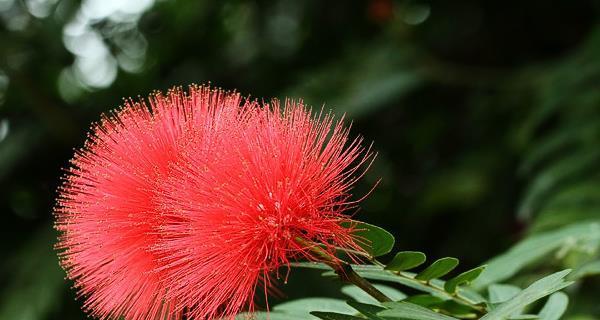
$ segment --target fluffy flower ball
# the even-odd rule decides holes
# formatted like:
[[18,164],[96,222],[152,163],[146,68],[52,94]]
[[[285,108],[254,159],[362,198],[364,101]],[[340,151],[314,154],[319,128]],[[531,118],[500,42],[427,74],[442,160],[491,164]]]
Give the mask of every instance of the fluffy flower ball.
[[203,87],[191,86],[186,93],[179,89],[151,95],[148,103],[128,101],[121,109],[104,117],[92,130],[84,147],[76,152],[59,191],[58,204],[55,210],[56,226],[60,233],[58,247],[62,265],[84,301],[84,307],[92,316],[102,319],[124,318],[129,320],[230,318],[240,311],[253,311],[256,290],[267,293],[273,289],[281,267],[299,259],[316,260],[305,243],[318,243],[333,256],[337,247],[360,250],[352,236],[352,229],[339,226],[347,217],[342,213],[357,204],[351,201],[351,188],[361,174],[359,166],[372,158],[370,152],[362,147],[360,139],[350,139],[348,128],[328,114],[314,114],[300,102],[288,101],[282,106],[276,101],[263,103],[242,99],[239,94]]

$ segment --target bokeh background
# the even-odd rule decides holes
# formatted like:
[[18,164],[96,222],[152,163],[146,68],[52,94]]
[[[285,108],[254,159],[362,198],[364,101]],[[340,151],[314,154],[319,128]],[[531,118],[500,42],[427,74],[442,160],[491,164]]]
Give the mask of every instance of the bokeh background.
[[[422,250],[431,257],[454,256],[460,258],[462,268],[474,267],[506,249],[529,233],[552,229],[571,222],[600,219],[600,1],[533,1],[421,0],[307,1],[287,0],[255,1],[83,0],[0,0],[0,320],[85,319],[52,248],[55,238],[51,212],[62,172],[74,150],[82,145],[91,122],[98,120],[100,114],[120,105],[123,97],[145,96],[154,89],[165,90],[172,86],[206,82],[259,98],[303,98],[308,104],[346,114],[353,122],[353,133],[363,135],[379,153],[376,162],[356,190],[358,195],[366,193],[380,177],[382,181],[356,214],[356,218],[380,225],[396,234],[398,250]],[[280,300],[310,295],[336,295],[336,284],[302,270],[294,272]],[[600,318],[598,279],[585,281],[586,290],[570,309],[571,314],[586,314],[579,319]]]

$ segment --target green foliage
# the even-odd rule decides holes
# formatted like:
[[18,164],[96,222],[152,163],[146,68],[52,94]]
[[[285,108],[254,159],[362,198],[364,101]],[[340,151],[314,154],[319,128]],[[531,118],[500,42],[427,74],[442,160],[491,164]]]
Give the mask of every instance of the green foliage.
[[543,258],[552,259],[551,253],[568,250],[575,250],[578,248],[597,248],[600,244],[600,223],[596,222],[584,222],[573,224],[554,230],[536,234],[526,238],[517,244],[505,253],[498,256],[489,261],[485,270],[477,280],[472,284],[477,288],[481,288],[490,284],[503,281],[513,276],[525,267],[530,267],[536,263],[544,262]]
[[539,320],[556,320],[560,319],[565,312],[567,308],[569,300],[568,296],[562,292],[556,292],[550,296],[546,303],[539,313]]
[[[304,298],[283,303],[275,306],[270,313],[260,312],[255,313],[256,319],[268,319],[281,320],[286,319],[297,320],[310,318],[317,319],[309,314],[310,310],[321,310],[321,312],[329,312],[339,314],[352,314],[355,310],[347,304],[344,300],[329,298]],[[247,314],[241,314],[236,318],[241,319],[246,319]]]
[[481,318],[486,320],[493,319],[507,319],[513,317],[530,304],[538,300],[564,288],[573,283],[565,280],[565,277],[571,270],[565,270],[548,276],[535,282],[515,295],[507,301],[500,304],[493,309]]
[[600,260],[595,260],[590,262],[583,264],[578,268],[570,275],[572,279],[576,279],[588,276],[600,275]]
[[417,267],[422,264],[426,261],[426,257],[424,253],[420,252],[410,251],[402,251],[404,252],[399,252],[394,256],[393,260],[388,263],[385,268],[386,270],[395,271],[402,271],[409,270],[413,268]]
[[437,260],[429,266],[424,270],[416,275],[415,279],[424,281],[428,281],[434,278],[437,278],[445,275],[454,269],[459,263],[458,259],[450,257],[445,257],[447,258],[442,258]]
[[513,285],[501,284],[493,284],[488,287],[488,292],[489,302],[493,304],[497,304],[505,302],[511,299],[515,296],[521,292],[521,288]]
[[[563,314],[568,303],[567,295],[556,293],[574,282],[565,279],[572,270],[564,270],[547,276],[532,283],[524,289],[511,285],[492,283],[505,277],[493,277],[494,273],[489,274],[485,282],[479,282],[480,288],[487,288],[488,295],[487,299],[466,286],[477,279],[486,269],[485,265],[465,271],[445,281],[437,278],[447,275],[459,264],[458,259],[449,257],[438,259],[418,273],[406,271],[421,265],[426,259],[425,254],[418,252],[398,252],[387,266],[374,259],[370,262],[374,265],[352,265],[351,268],[360,276],[367,279],[395,283],[420,292],[414,295],[407,295],[388,287],[379,287],[384,294],[391,293],[388,297],[390,301],[381,303],[374,299],[370,300],[356,288],[345,286],[342,291],[354,299],[348,302],[360,315],[369,319],[405,319],[426,320],[467,318],[496,319],[529,319],[545,317],[551,319],[558,317]],[[321,319],[354,319],[355,314],[316,309],[311,314]],[[496,261],[491,261],[497,269],[506,257],[517,256],[513,260],[518,261],[523,258],[519,250],[531,247],[530,243],[526,243]],[[527,308],[534,302],[551,295],[539,315],[526,313]],[[328,270],[329,266],[317,263],[296,263],[292,266]],[[333,271],[325,271],[323,276],[337,276]],[[533,239],[534,244],[540,239]],[[551,238],[561,238],[555,235]]]
[[388,309],[383,311],[378,314],[382,316],[391,319],[402,319],[425,320],[451,320],[456,318],[451,317],[438,313],[434,312],[427,308],[422,307],[418,305],[406,302],[396,302],[387,304]]
[[463,285],[463,284],[467,285],[479,277],[480,275],[487,266],[481,266],[476,268],[466,271],[447,281],[444,286],[445,290],[450,293],[454,293],[459,285]]
[[[507,3],[502,1],[288,1],[141,1],[150,5],[133,14],[137,1],[127,2],[128,9],[116,15],[86,19],[106,1],[30,1],[0,0],[0,273],[0,320],[85,319],[81,307],[58,265],[52,248],[51,215],[56,186],[74,148],[81,146],[90,122],[121,102],[121,97],[135,96],[179,84],[208,82],[260,98],[292,96],[339,115],[346,113],[354,123],[352,131],[373,142],[378,157],[352,194],[370,194],[354,216],[385,227],[398,239],[394,249],[423,251],[434,257],[459,256],[461,264],[440,279],[419,280],[415,277],[430,266],[421,252],[403,251],[392,257],[394,242],[389,234],[365,223],[363,248],[372,256],[353,268],[393,300],[420,306],[434,313],[461,319],[478,318],[516,297],[535,280],[562,269],[574,269],[566,278],[577,282],[564,293],[556,292],[546,302],[538,300],[509,318],[570,319],[597,319],[600,265],[600,91],[600,33],[598,1],[530,2]],[[310,300],[280,309],[277,296],[268,302],[275,305],[269,319],[319,319],[308,312],[316,311],[319,316],[382,319],[378,312],[391,310],[351,284],[339,290],[331,279],[315,281],[307,270],[293,274],[288,285],[282,287],[286,301],[317,295],[343,297],[351,301],[328,298]],[[322,270],[327,277],[338,277],[326,264],[297,264]],[[103,87],[87,80],[107,74],[114,72]],[[257,319],[267,319],[267,314],[258,312]],[[97,64],[89,57],[105,57]]]
[[[341,292],[349,297],[354,301],[361,303],[365,303],[369,304],[376,303],[378,302],[372,297],[359,288],[353,285],[348,285],[341,288]],[[407,295],[396,289],[392,287],[386,285],[380,284],[374,284],[375,287],[393,300],[397,301],[402,300],[407,298]]]
[[353,221],[346,223],[341,224],[348,228],[353,228],[353,234],[357,243],[372,257],[376,257],[384,255],[390,252],[394,246],[395,240],[393,235],[384,229],[380,227],[363,222],[357,221]]
[[[555,319],[564,313],[568,300],[565,294],[556,292],[573,283],[565,280],[566,275],[571,271],[566,270],[548,276],[533,283],[523,290],[512,286],[504,286],[496,285],[490,288],[490,299],[483,303],[473,304],[459,296],[455,300],[450,296],[440,297],[433,294],[429,295],[404,296],[391,302],[386,302],[379,305],[368,304],[354,300],[348,301],[348,305],[355,309],[361,315],[369,319],[455,319],[449,314],[459,318],[469,318],[481,316],[481,319],[526,319],[530,318]],[[322,319],[354,319],[355,313],[349,313],[344,308],[343,313],[321,309],[310,313]],[[538,315],[523,314],[526,307],[536,301],[550,295],[551,295],[547,302]],[[365,266],[354,266],[358,271]],[[384,274],[389,271],[378,269]]]
[[358,320],[362,319],[362,318],[349,315],[341,314],[330,312],[323,312],[316,311],[309,313],[312,315],[324,320]]
[[360,313],[362,315],[372,320],[382,320],[383,318],[377,314],[387,309],[384,307],[371,304],[366,304],[355,301],[348,301],[347,303]]

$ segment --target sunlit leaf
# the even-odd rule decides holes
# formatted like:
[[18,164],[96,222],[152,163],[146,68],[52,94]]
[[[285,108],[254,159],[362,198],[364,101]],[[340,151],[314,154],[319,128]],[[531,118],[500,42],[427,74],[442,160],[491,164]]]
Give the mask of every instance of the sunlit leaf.
[[577,269],[571,274],[569,275],[569,279],[573,279],[573,280],[588,276],[599,275],[600,273],[600,260],[596,260],[587,263],[581,266]]
[[531,303],[562,289],[573,283],[563,279],[570,273],[570,270],[564,270],[543,278],[535,282],[509,300],[497,306],[497,307],[481,318],[482,320],[497,319],[505,319],[515,315],[515,313]]
[[497,304],[508,301],[518,294],[522,289],[516,286],[503,284],[493,284],[488,287],[489,302],[493,304]]
[[556,320],[560,319],[565,312],[567,308],[569,302],[569,298],[565,293],[561,292],[556,292],[550,296],[548,300],[542,309],[539,314],[539,320]]
[[522,315],[517,315],[509,317],[508,319],[511,320],[526,320],[535,319],[539,319],[539,317],[538,315],[528,314],[520,314]]
[[525,267],[533,264],[552,252],[560,248],[566,243],[576,243],[582,241],[600,243],[600,223],[588,221],[569,225],[557,230],[536,234],[529,237],[519,243],[503,254],[500,255],[487,262],[487,267],[477,279],[471,285],[476,288],[484,288],[488,286],[492,283],[500,282],[509,278]]

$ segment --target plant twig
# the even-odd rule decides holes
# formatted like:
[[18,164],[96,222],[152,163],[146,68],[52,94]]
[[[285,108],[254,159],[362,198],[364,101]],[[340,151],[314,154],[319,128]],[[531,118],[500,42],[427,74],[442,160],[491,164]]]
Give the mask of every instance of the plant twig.
[[325,252],[317,245],[311,243],[299,237],[295,237],[296,241],[307,248],[321,259],[322,262],[332,268],[342,281],[346,281],[355,285],[380,302],[389,302],[393,301],[382,292],[375,287],[367,280],[354,271],[351,265],[343,261],[335,261],[330,255]]
[[[482,313],[486,313],[487,312],[486,308],[479,305],[467,299],[462,297],[455,293],[453,294],[449,293],[433,284],[428,281],[426,282],[416,279],[405,274],[401,272],[388,271],[399,277],[401,277],[407,281],[412,282],[416,284],[420,284],[425,285],[434,291],[441,295],[447,296],[451,299],[457,302],[470,307],[475,310]],[[383,268],[386,266],[374,258],[369,260],[374,264]]]

